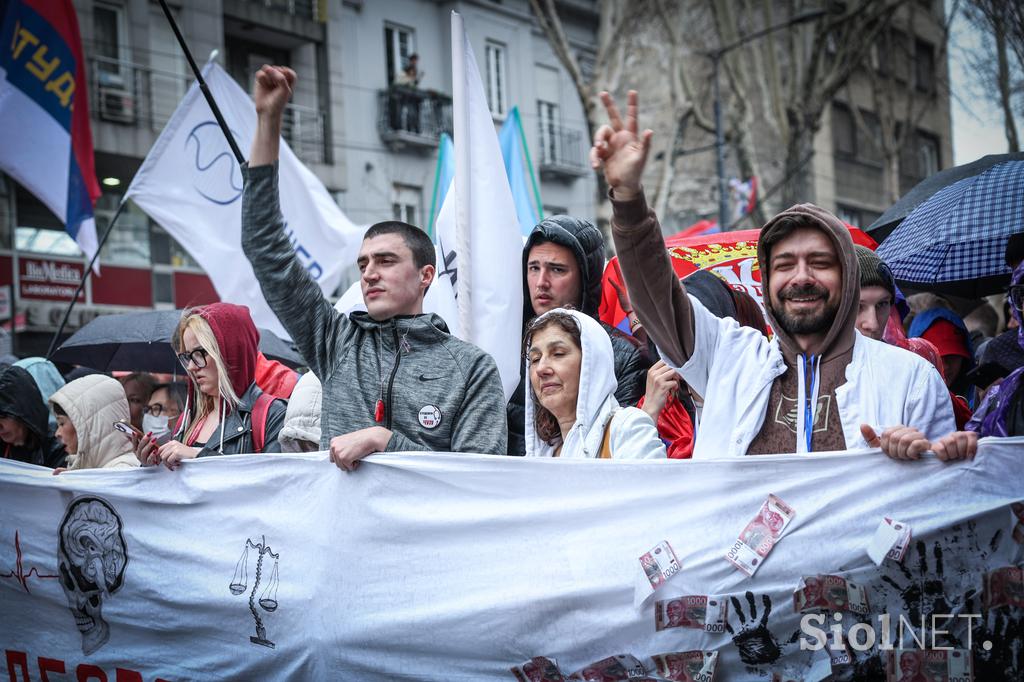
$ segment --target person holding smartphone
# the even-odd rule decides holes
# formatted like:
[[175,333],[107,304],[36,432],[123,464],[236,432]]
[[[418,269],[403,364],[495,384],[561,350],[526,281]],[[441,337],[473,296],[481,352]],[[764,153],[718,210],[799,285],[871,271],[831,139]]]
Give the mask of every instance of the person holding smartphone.
[[172,439],[163,443],[150,431],[139,439],[135,452],[139,462],[146,465],[162,464],[173,470],[183,460],[202,456],[281,451],[277,436],[285,419],[286,403],[264,392],[254,383],[258,346],[258,332],[246,307],[227,303],[214,303],[184,312],[172,341],[180,362],[187,372],[190,385],[185,409],[174,428]]
[[99,468],[133,468],[139,466],[132,445],[129,404],[123,386],[115,379],[106,375],[96,374],[80,378],[65,385],[51,396],[50,403],[57,420],[56,436],[63,444],[68,454],[66,465],[54,470],[55,475],[67,470]]

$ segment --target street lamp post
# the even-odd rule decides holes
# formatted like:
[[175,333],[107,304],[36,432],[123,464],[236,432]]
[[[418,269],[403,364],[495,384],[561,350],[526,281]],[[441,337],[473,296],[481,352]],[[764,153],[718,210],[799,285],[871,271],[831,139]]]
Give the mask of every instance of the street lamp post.
[[716,162],[719,196],[719,226],[721,230],[727,229],[728,200],[725,173],[725,146],[719,73],[721,60],[729,52],[750,42],[780,30],[818,19],[829,13],[827,9],[819,9],[800,14],[785,22],[759,30],[741,37],[734,41],[704,54],[712,60]]

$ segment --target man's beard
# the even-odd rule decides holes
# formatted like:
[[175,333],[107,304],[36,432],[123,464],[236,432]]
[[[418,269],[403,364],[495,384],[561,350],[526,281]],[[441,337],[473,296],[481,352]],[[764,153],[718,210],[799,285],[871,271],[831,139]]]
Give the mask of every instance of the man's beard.
[[[790,286],[778,293],[779,305],[771,305],[773,314],[781,329],[790,335],[801,335],[823,333],[828,331],[834,322],[838,307],[838,301],[831,301],[828,290],[818,285],[808,285],[806,286]],[[810,297],[821,296],[824,306],[818,311],[808,311],[804,313],[790,314],[785,311],[785,301],[789,299]]]

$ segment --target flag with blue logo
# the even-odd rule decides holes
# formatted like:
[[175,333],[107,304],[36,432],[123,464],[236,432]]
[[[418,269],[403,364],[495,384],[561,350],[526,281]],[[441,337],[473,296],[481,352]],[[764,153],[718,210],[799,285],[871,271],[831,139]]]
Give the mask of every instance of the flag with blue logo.
[[97,239],[94,218],[94,203],[101,193],[95,172],[83,54],[76,16],[71,0],[8,0],[2,14],[0,33],[0,169],[12,177],[36,197],[65,224],[68,233],[89,258],[97,251]]
[[[197,83],[193,83],[134,177],[126,194],[170,235],[196,260],[209,276],[221,300],[247,306],[256,325],[285,338],[287,333],[265,300],[250,264],[241,251],[241,201],[243,186],[241,170]],[[321,182],[281,140],[278,183],[286,233],[295,253],[326,295],[331,295],[340,283],[345,269],[356,261],[364,229],[349,220]],[[255,134],[257,119],[254,103],[243,89],[215,62],[206,64],[202,74],[240,148],[245,149]]]

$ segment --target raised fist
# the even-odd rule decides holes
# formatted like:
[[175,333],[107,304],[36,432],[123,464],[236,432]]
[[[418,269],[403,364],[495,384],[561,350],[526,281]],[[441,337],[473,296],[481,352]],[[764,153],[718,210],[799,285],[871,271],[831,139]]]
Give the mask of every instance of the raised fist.
[[288,67],[264,65],[256,72],[253,93],[257,114],[261,116],[269,116],[279,120],[283,115],[284,108],[291,96],[293,87],[297,77],[294,71]]

